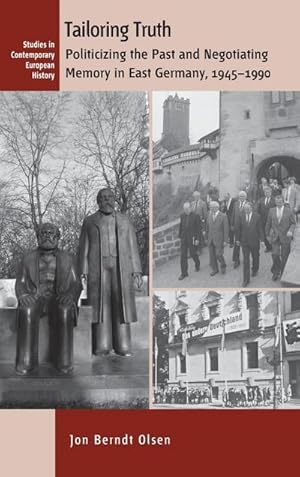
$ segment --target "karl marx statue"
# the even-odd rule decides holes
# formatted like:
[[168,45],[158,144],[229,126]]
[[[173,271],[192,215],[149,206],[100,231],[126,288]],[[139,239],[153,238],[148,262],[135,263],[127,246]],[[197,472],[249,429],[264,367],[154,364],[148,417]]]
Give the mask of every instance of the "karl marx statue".
[[49,222],[40,226],[38,233],[38,248],[30,252],[24,256],[16,279],[16,293],[18,301],[17,347],[16,366],[16,373],[20,375],[28,375],[37,367],[38,359],[39,320],[45,315],[49,315],[50,343],[50,354],[54,365],[61,375],[71,373],[73,366],[73,328],[76,324],[77,312],[77,302],[81,289],[81,284],[73,263],[73,257],[68,253],[58,249],[58,244],[60,233],[57,227]]
[[93,314],[93,324],[92,328],[93,340],[93,353],[97,355],[107,355],[113,351],[117,354],[128,357],[131,353],[131,346],[130,323],[137,321],[135,301],[135,288],[141,288],[143,281],[135,231],[128,217],[122,213],[115,212],[115,200],[114,193],[109,189],[101,189],[96,197],[99,209],[96,213],[86,217],[83,223],[80,240],[79,261],[79,266],[81,277],[86,279],[88,304],[92,306]]

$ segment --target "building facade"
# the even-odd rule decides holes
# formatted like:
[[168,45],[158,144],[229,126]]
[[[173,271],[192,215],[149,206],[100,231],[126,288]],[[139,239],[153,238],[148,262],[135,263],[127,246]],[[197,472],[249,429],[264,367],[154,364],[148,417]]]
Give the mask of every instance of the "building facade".
[[229,191],[232,195],[236,194],[247,178],[254,184],[258,182],[261,177],[275,177],[281,180],[288,176],[294,176],[300,181],[300,92],[287,91],[283,92],[274,91],[262,92],[235,92],[220,92],[220,136],[219,181],[221,195]]
[[280,386],[281,380],[285,390],[291,385],[293,397],[300,398],[300,292],[293,293],[255,292],[219,292],[212,291],[204,293],[191,291],[175,299],[170,311],[169,360],[169,387],[178,386],[210,386],[214,399],[220,399],[225,388],[231,387],[238,388],[247,386],[274,387],[274,370],[276,375],[276,387]]

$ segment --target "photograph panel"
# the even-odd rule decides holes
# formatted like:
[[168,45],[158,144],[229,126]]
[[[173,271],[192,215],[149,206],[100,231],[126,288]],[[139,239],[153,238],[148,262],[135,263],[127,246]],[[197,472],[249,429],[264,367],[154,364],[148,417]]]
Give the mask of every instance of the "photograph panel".
[[0,97],[0,163],[1,167],[0,196],[0,407],[147,407],[148,401],[149,356],[148,331],[149,214],[148,159],[149,134],[148,113],[148,98],[145,92],[105,92],[63,93],[41,92],[1,92]]
[[300,207],[300,93],[291,91],[245,92],[231,91],[211,92],[201,91],[153,92],[153,286],[157,288],[180,287],[180,281],[188,288],[243,288],[248,287],[259,288],[300,287],[300,274],[294,264],[299,261],[300,236],[298,218]]
[[184,408],[191,409],[199,408],[226,409],[238,408],[291,409],[300,407],[300,292],[251,291],[181,290],[163,291],[155,290],[153,297],[153,407],[168,409]]

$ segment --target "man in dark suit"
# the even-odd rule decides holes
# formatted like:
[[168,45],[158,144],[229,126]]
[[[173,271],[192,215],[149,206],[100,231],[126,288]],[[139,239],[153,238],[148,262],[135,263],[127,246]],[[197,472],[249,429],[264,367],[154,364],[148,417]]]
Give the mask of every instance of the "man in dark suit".
[[[225,193],[225,198],[221,206],[221,212],[225,213],[227,215],[228,223],[230,224],[232,223],[233,213],[234,207],[237,199],[230,196],[230,193]],[[229,240],[230,248],[233,248],[234,244],[234,232],[233,227],[229,227]]]
[[206,224],[208,211],[207,210],[207,206],[204,200],[201,199],[201,195],[199,191],[194,191],[193,194],[193,202],[192,200],[190,204],[191,206],[191,211],[192,211],[198,215],[199,215],[201,223],[201,234],[199,246],[199,252],[201,252],[201,249],[204,247],[205,243],[205,238],[203,234],[206,229]]
[[246,179],[244,185],[245,186],[241,189],[244,190],[246,192],[247,196],[247,201],[250,202],[254,202],[256,199],[257,195],[257,191],[255,186],[251,184],[249,179]]
[[235,230],[237,243],[242,246],[243,258],[243,287],[246,287],[250,281],[250,253],[252,258],[252,277],[256,276],[259,268],[259,259],[260,241],[263,241],[264,237],[259,214],[253,211],[253,207],[251,203],[246,203],[244,207],[243,212],[238,219]]
[[257,190],[257,199],[264,197],[264,188],[267,186],[269,186],[268,180],[264,177],[262,177],[260,181],[260,183]]
[[221,271],[224,274],[226,271],[226,263],[224,257],[224,247],[228,240],[229,229],[227,216],[219,211],[219,203],[213,200],[210,204],[210,213],[208,219],[208,245],[209,249],[210,265],[212,269],[210,275],[213,276],[218,273],[219,269],[218,266],[218,262],[220,263]]
[[266,236],[265,228],[269,211],[271,208],[275,207],[275,200],[273,196],[272,198],[272,192],[271,187],[267,186],[264,188],[264,192],[265,196],[259,199],[257,203],[257,213],[260,215],[262,227],[263,227],[264,234],[265,252],[270,252],[272,249],[272,247]]
[[271,270],[273,274],[272,278],[274,282],[279,279],[283,271],[290,252],[291,243],[296,225],[294,212],[288,206],[284,206],[284,202],[283,197],[279,195],[275,197],[275,207],[269,210],[269,212],[265,229],[268,240],[272,246],[272,254],[273,264]]
[[201,234],[201,223],[199,215],[191,211],[190,203],[186,202],[183,207],[184,211],[180,218],[179,235],[180,240],[181,238],[181,274],[178,279],[181,280],[188,276],[188,252],[195,263],[195,270],[199,272],[200,266],[200,262],[199,258],[197,254],[197,246],[199,245]]
[[50,325],[50,348],[55,367],[62,374],[67,374],[72,371],[73,363],[73,328],[76,324],[77,310],[77,303],[81,289],[81,283],[72,256],[68,253],[58,249],[58,242],[60,235],[58,228],[50,223],[44,223],[38,230],[38,248],[28,253],[24,256],[16,277],[16,295],[18,299],[17,350],[16,365],[16,373],[24,376],[29,374],[34,370],[38,363],[39,320],[48,314]]
[[[238,200],[235,202],[232,215],[232,217],[231,228],[235,235],[235,232],[236,228],[239,218],[243,211],[243,209],[247,201],[247,195],[245,191],[240,191]],[[236,236],[233,250],[233,254],[232,259],[234,263],[234,268],[237,268],[240,264],[240,245],[237,244]]]

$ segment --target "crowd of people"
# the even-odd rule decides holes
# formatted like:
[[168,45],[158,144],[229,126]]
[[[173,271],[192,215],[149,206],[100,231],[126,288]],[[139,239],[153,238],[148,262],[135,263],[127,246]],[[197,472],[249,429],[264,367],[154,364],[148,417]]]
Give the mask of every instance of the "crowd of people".
[[[241,388],[235,387],[224,388],[221,398],[223,407],[235,408],[236,407],[248,407],[273,406],[274,403],[273,386],[265,386],[261,387],[256,385],[254,386],[245,386]],[[205,387],[174,387],[156,389],[154,392],[154,404],[209,404],[213,402],[211,388],[207,386]],[[287,402],[292,398],[292,392],[291,387],[289,384],[282,394],[280,386],[276,388],[276,403]]]
[[254,187],[247,180],[239,192],[237,197],[231,197],[229,193],[225,194],[224,200],[220,200],[216,188],[203,199],[199,191],[194,191],[192,199],[184,204],[180,219],[179,236],[181,240],[180,260],[181,270],[179,280],[185,279],[188,275],[188,257],[193,258],[196,273],[200,271],[200,257],[203,247],[208,246],[211,271],[210,276],[220,273],[225,274],[227,270],[227,264],[224,257],[224,247],[228,244],[233,250],[232,256],[233,268],[239,267],[241,263],[241,253],[243,257],[243,287],[247,287],[252,277],[256,276],[259,271],[261,243],[265,244],[265,253],[271,252],[272,256],[271,272],[273,281],[280,280],[289,255],[297,220],[297,215],[300,210],[300,187],[296,184],[296,177],[290,177],[280,182],[276,179],[269,179],[262,177],[258,186]]
[[212,402],[212,397],[211,390],[209,386],[199,388],[197,387],[192,387],[187,389],[186,387],[178,387],[174,386],[174,387],[165,388],[161,388],[154,391],[154,402],[158,404],[201,404],[208,403]]

